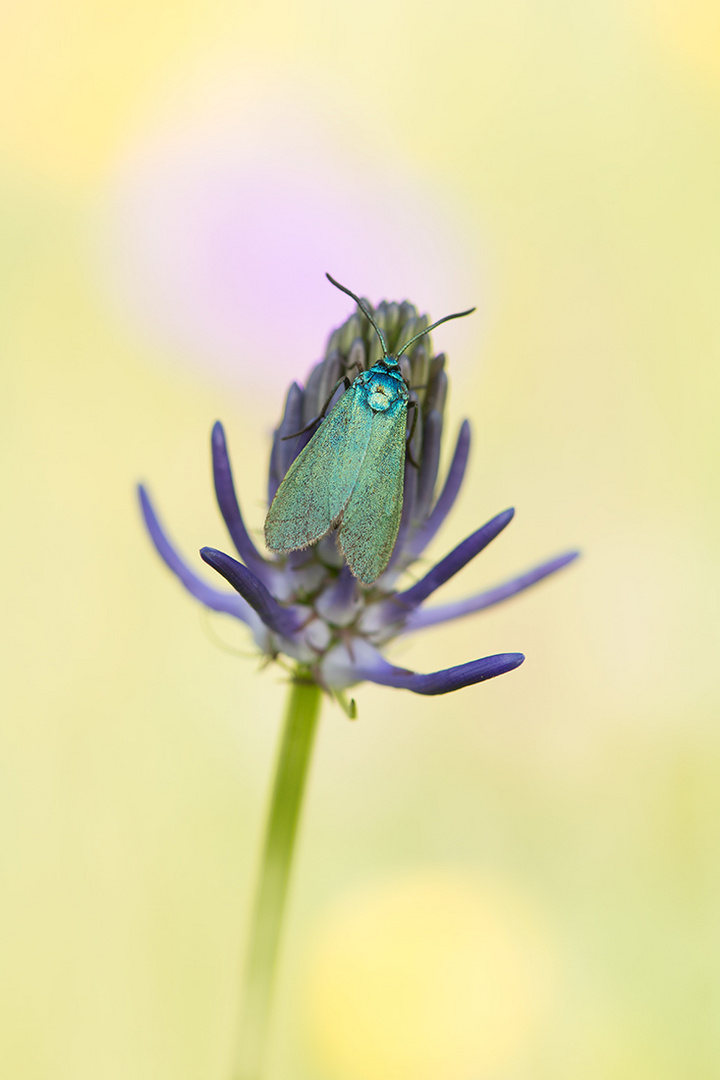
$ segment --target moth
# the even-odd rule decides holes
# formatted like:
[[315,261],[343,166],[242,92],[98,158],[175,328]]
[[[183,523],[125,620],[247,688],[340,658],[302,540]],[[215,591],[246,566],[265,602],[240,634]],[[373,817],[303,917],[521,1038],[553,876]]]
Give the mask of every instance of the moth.
[[444,322],[471,314],[475,308],[446,316],[407,340],[397,352],[390,355],[384,335],[364,301],[327,274],[331,283],[353,299],[374,328],[383,352],[381,359],[351,382],[346,376],[339,380],[328,401],[343,382],[346,389],[331,411],[321,421],[312,438],[290,466],[275,495],[265,520],[265,538],[268,549],[283,554],[310,546],[338,526],[338,542],[353,575],[367,586],[375,582],[389,564],[398,534],[402,512],[410,390],[400,370],[399,357],[418,340]]

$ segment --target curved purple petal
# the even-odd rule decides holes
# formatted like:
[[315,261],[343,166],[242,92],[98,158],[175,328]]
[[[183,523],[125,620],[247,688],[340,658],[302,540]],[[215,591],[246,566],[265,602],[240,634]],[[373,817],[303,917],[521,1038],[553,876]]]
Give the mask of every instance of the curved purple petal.
[[213,426],[211,440],[213,476],[217,501],[230,536],[239,554],[246,564],[259,577],[265,581],[268,567],[266,560],[261,556],[246,529],[236,495],[223,426],[219,421]]
[[438,475],[443,417],[438,411],[433,409],[428,413],[423,426],[423,435],[422,458],[419,471],[417,499],[417,513],[420,520],[426,517],[430,506]]
[[295,612],[279,605],[267,588],[246,566],[224,553],[209,547],[203,547],[200,552],[201,558],[223,576],[234,589],[241,595],[260,617],[265,625],[272,631],[286,637],[292,637],[299,628],[299,620]]
[[370,681],[427,695],[443,694],[500,675],[517,667],[525,660],[521,653],[507,653],[483,658],[447,669],[427,674],[421,674],[390,664],[376,647],[360,638],[337,645],[326,654],[322,666],[322,676],[326,687],[343,690],[361,681]]
[[273,436],[268,483],[268,504],[271,503],[283,478],[293,459],[297,440],[287,439],[285,437],[297,432],[303,427],[302,416],[303,394],[302,388],[294,381],[288,391],[282,419]]
[[480,552],[507,526],[514,516],[514,509],[511,508],[499,514],[467,538],[435,566],[418,582],[404,592],[396,595],[390,602],[407,610],[413,610],[438,588],[453,576]]
[[463,480],[469,455],[471,436],[469,421],[464,420],[460,429],[453,456],[443,488],[435,504],[424,525],[416,530],[407,544],[405,554],[417,558],[434,537],[454,504]]
[[510,671],[521,665],[526,657],[520,653],[505,653],[486,657],[453,667],[428,674],[421,674],[395,667],[384,661],[365,666],[361,663],[355,666],[356,678],[425,695],[436,695],[446,693],[493,678]]
[[415,610],[409,616],[405,624],[404,632],[412,632],[468,615],[482,610],[511,597],[523,591],[573,562],[580,555],[580,551],[572,551],[556,557],[509,581],[467,599],[425,610]]
[[301,427],[310,424],[318,417],[324,402],[321,398],[322,388],[324,381],[325,361],[320,361],[314,365],[306,382],[303,394],[302,408]]
[[208,608],[232,615],[249,625],[256,625],[257,619],[251,607],[238,595],[217,590],[208,585],[192,571],[176,551],[162,527],[156,514],[147,491],[143,485],[138,485],[138,492],[143,518],[150,537],[158,553],[167,566],[193,596]]

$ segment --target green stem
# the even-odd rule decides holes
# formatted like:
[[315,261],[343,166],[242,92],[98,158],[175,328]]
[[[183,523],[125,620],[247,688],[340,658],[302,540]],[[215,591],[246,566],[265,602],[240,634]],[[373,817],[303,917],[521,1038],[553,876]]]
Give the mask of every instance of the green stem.
[[277,761],[250,933],[244,980],[244,999],[238,1058],[237,1080],[261,1080],[269,1026],[274,976],[297,829],[320,710],[321,691],[318,685],[298,672],[292,684]]

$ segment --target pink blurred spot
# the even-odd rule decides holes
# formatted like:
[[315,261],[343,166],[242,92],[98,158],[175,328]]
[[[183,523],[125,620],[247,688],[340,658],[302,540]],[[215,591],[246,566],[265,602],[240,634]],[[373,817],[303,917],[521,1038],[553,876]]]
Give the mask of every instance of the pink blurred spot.
[[[478,252],[450,208],[442,206],[423,183],[396,162],[381,164],[374,145],[363,145],[362,137],[340,140],[301,94],[277,93],[227,108],[216,101],[184,123],[167,122],[129,152],[113,179],[106,207],[104,258],[113,302],[132,331],[168,351],[242,385],[284,385],[292,378],[304,378],[310,364],[321,354],[328,332],[346,317],[353,305],[325,281],[326,270],[372,301],[409,298],[436,316],[480,302]],[[452,327],[441,340],[477,341],[478,329],[468,332]]]

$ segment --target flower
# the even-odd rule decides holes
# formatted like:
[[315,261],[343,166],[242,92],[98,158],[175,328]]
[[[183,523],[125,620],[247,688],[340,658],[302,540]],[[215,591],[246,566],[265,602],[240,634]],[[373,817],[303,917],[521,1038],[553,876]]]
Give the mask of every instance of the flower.
[[[474,532],[409,587],[398,588],[398,580],[423,553],[451,510],[462,484],[470,447],[469,421],[462,422],[446,478],[436,494],[447,381],[444,355],[432,356],[428,337],[423,337],[401,358],[401,369],[418,407],[405,468],[403,513],[397,542],[387,569],[371,587],[364,587],[353,577],[334,541],[334,530],[313,547],[271,559],[259,552],[245,525],[237,499],[223,426],[217,421],[212,432],[212,459],[215,490],[219,508],[240,559],[210,547],[201,549],[201,558],[224,578],[234,591],[216,588],[196,573],[176,551],[158,518],[146,489],[141,485],[138,492],[145,523],[159,555],[188,591],[208,608],[230,614],[248,625],[261,652],[273,660],[283,654],[294,659],[312,680],[337,695],[358,682],[369,681],[428,695],[441,694],[489,679],[518,667],[525,660],[522,653],[505,653],[481,658],[426,675],[392,665],[380,650],[390,639],[481,611],[520,592],[572,562],[579,553],[571,550],[491,589],[462,600],[427,608],[424,602],[480,552],[511,522],[515,510],[506,509]],[[342,390],[332,391],[343,375],[351,380],[381,358],[380,346],[367,319],[358,310],[330,336],[324,359],[315,365],[304,388],[294,382],[288,391],[283,416],[273,438],[267,495],[269,504],[289,466],[310,438],[330,395],[330,408]],[[393,352],[429,324],[412,304],[381,303],[373,312]]]

